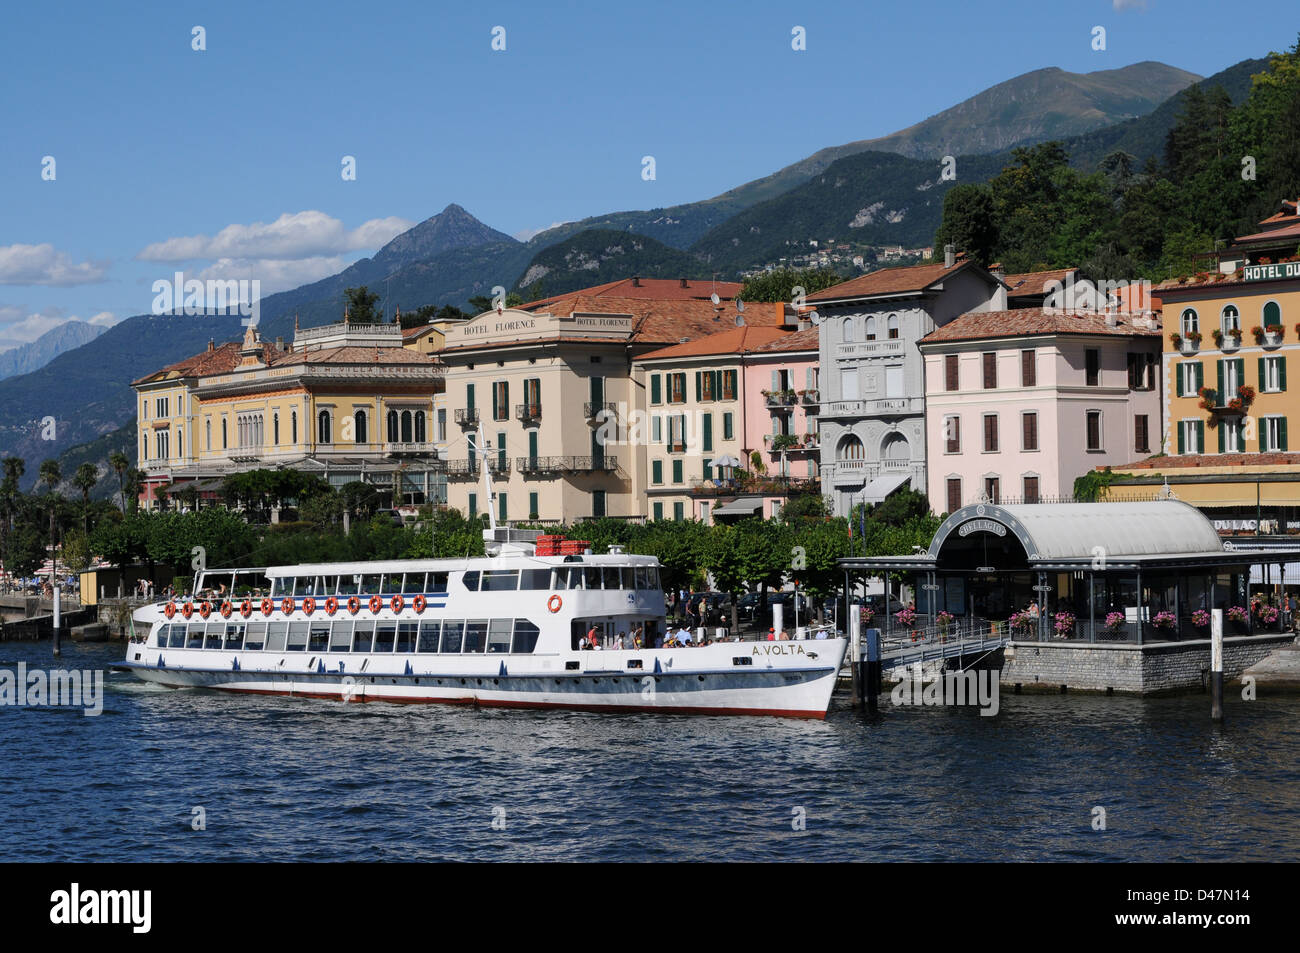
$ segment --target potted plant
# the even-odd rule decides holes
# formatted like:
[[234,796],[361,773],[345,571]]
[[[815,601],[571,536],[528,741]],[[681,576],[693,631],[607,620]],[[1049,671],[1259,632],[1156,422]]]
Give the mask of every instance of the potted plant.
[[1243,385],[1238,388],[1238,395],[1243,406],[1247,408],[1252,404],[1256,396],[1256,389],[1249,385]]
[[1162,609],[1152,620],[1152,624],[1154,628],[1158,630],[1171,631],[1175,630],[1177,626],[1177,619],[1174,613]]
[[1277,345],[1283,340],[1284,334],[1284,327],[1279,324],[1265,326],[1265,334],[1266,344],[1271,345]]
[[1252,327],[1251,332],[1257,345],[1263,344],[1265,337],[1265,331],[1261,326],[1256,325]]
[[1067,610],[1058,611],[1054,616],[1054,628],[1058,638],[1069,638],[1074,632],[1077,620],[1075,615]]
[[910,605],[895,613],[895,618],[902,627],[908,628],[915,624],[916,618],[916,612],[914,607]]
[[1178,350],[1182,348],[1183,338],[1178,332],[1173,332],[1170,338],[1173,349]]
[[1212,411],[1217,405],[1217,393],[1213,388],[1203,387],[1197,392],[1200,397],[1199,407],[1203,410]]
[[1035,620],[1028,611],[1022,610],[1011,615],[1008,620],[1009,625],[1013,632],[1023,635],[1030,634],[1035,626]]
[[1277,622],[1280,613],[1277,607],[1265,602],[1261,602],[1256,604],[1256,616],[1259,622],[1263,627],[1270,628]]
[[1189,353],[1198,350],[1203,337],[1201,333],[1197,331],[1193,331],[1188,334],[1184,340],[1183,351]]
[[1197,609],[1192,614],[1192,623],[1196,628],[1201,629],[1208,627],[1211,621],[1210,613],[1204,609]]
[[936,619],[941,635],[946,638],[950,626],[956,617],[944,609],[937,614]]
[[1227,609],[1226,616],[1229,622],[1233,624],[1234,629],[1240,631],[1245,629],[1249,623],[1249,614],[1247,609],[1242,606],[1233,606]]
[[1119,611],[1112,611],[1106,615],[1104,624],[1105,634],[1112,637],[1118,634],[1120,627],[1125,623],[1125,614]]

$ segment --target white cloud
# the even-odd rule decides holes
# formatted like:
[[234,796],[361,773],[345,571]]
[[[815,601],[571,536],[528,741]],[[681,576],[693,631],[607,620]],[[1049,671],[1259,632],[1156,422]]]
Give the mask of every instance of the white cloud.
[[88,319],[88,323],[92,325],[101,325],[105,327],[112,327],[123,319],[116,317],[112,312],[104,311],[99,313]]
[[42,285],[66,287],[103,281],[108,262],[90,262],[74,263],[67,253],[59,251],[50,243],[37,245],[17,244],[0,247],[0,284],[17,285]]
[[1123,12],[1127,10],[1145,10],[1148,5],[1148,0],[1113,0],[1113,7],[1116,12]]
[[416,223],[397,217],[373,219],[349,231],[341,221],[319,211],[310,210],[291,214],[285,213],[272,223],[234,224],[226,226],[214,236],[201,235],[174,237],[149,245],[136,256],[140,261],[173,262],[208,259],[299,261],[316,259],[362,249],[377,248]]
[[348,266],[350,262],[341,257],[318,256],[294,260],[234,258],[221,258],[193,276],[202,280],[215,279],[260,280],[260,292],[263,297],[279,291],[292,289],[338,273]]
[[[69,321],[79,321],[86,320],[74,315],[66,315],[61,308],[54,307],[37,312],[30,312],[20,306],[0,305],[0,351],[8,350],[32,342],[47,332]],[[120,320],[111,312],[103,311],[88,319],[87,323],[109,327]]]
[[534,229],[524,229],[518,232],[514,233],[513,237],[522,242],[526,242],[537,235],[541,234],[552,229],[568,223],[564,221],[558,221],[546,226]]

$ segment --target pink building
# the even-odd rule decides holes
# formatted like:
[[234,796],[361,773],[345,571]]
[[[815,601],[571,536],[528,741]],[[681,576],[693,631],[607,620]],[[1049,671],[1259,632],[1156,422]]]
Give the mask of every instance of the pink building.
[[935,513],[946,513],[985,499],[993,503],[1073,497],[1073,480],[1096,467],[1119,464],[1160,450],[1163,432],[1159,385],[1161,340],[1158,320],[1148,314],[1055,313],[1036,308],[964,314],[920,341],[925,370],[928,498]]

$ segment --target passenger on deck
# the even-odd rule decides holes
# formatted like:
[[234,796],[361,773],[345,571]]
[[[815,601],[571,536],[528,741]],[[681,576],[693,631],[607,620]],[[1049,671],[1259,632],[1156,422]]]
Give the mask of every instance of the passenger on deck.
[[588,645],[592,650],[598,647],[598,630],[596,624],[593,623],[587,634],[586,638]]

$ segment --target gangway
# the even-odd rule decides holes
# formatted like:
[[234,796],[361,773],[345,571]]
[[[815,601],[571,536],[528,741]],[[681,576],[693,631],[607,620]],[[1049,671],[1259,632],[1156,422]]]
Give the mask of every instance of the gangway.
[[936,630],[921,630],[881,641],[881,669],[887,669],[938,660],[975,655],[984,655],[1005,647],[1012,639],[1004,627],[988,627],[947,633]]

